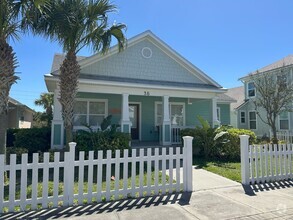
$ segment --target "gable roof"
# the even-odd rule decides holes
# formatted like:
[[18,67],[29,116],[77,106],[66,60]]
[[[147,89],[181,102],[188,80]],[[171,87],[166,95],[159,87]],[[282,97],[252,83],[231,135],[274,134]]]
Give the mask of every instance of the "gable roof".
[[218,94],[218,98],[217,101],[221,103],[221,102],[224,103],[235,103],[236,101],[235,99],[230,96],[226,94]]
[[253,72],[252,72],[245,76],[240,78],[241,79],[239,80],[244,79],[250,75],[254,75],[258,73],[266,72],[272,70],[287,66],[293,65],[293,55],[289,55],[275,62],[261,68]]
[[240,86],[238,87],[232,88],[228,89],[228,90],[225,94],[231,97],[235,100],[237,101],[233,103],[231,105],[231,109],[236,109],[242,105],[245,101],[244,98],[245,100],[244,91],[244,86]]
[[[51,70],[51,72],[59,71],[59,69],[63,62],[65,58],[65,54],[60,54],[56,53],[54,56],[52,65]],[[85,56],[77,56],[77,61],[81,61],[83,59],[88,58]]]
[[[150,31],[146,31],[128,40],[127,44],[129,47],[145,39],[148,39],[166,54],[178,63],[192,74],[207,84],[219,89],[224,88],[212,79],[202,71],[187,60],[179,54],[169,46],[156,36]],[[102,60],[113,55],[118,53],[118,47],[114,46],[109,50],[107,54],[104,55],[100,53],[95,54],[89,57],[78,57],[79,64],[82,68]],[[64,55],[58,54],[54,56],[52,67],[52,71],[50,75],[58,75],[60,65],[64,59]],[[111,82],[111,77],[107,79]],[[83,77],[83,75],[80,76]]]
[[16,106],[22,106],[29,111],[33,113],[35,113],[35,111],[22,103],[10,97],[8,99],[8,103],[10,103]]

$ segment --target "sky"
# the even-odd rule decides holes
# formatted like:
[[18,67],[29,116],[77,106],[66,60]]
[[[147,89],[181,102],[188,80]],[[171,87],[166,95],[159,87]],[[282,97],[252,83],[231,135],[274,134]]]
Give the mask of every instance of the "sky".
[[[225,88],[230,88],[243,85],[238,79],[243,76],[262,67],[281,59],[286,56],[293,53],[293,0],[287,0],[171,0],[116,0],[112,1],[119,9],[117,13],[109,15],[110,21],[127,24],[126,37],[130,38],[147,30],[151,31],[168,45]],[[34,100],[47,90],[44,80],[44,74],[50,73],[54,53],[63,53],[62,47],[55,42],[51,42],[43,38],[27,34],[21,36],[20,41],[10,42],[17,56],[18,64],[17,73],[20,79],[11,89],[9,96],[38,111],[43,111],[41,107],[34,106]],[[88,56],[94,54],[89,49],[84,49],[77,55]]]

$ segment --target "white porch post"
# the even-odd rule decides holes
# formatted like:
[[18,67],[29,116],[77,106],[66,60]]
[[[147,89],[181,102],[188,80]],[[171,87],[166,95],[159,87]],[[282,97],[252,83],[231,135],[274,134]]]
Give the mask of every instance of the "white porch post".
[[213,97],[212,100],[212,127],[219,126],[220,123],[217,119],[217,97]]
[[54,149],[62,149],[64,146],[64,124],[62,116],[62,107],[58,99],[60,97],[59,86],[55,89],[54,94],[54,107],[52,124],[51,129],[51,148]]
[[169,104],[169,96],[163,96],[163,106],[162,104],[163,110],[163,117],[161,133],[161,144],[164,145],[170,145],[171,143],[171,125]]
[[122,96],[122,108],[121,125],[121,131],[125,133],[131,133],[131,123],[129,115],[129,94],[123,93]]

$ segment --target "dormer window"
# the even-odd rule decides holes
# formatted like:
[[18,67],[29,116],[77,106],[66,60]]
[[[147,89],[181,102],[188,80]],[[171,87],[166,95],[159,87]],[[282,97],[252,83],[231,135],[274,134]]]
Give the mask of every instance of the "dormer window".
[[249,98],[254,97],[255,97],[256,91],[254,82],[249,82],[247,88],[248,96]]

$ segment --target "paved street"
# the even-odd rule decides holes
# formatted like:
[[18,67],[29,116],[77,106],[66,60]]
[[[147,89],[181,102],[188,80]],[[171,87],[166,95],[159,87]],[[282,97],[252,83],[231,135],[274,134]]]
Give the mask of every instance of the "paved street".
[[182,193],[162,196],[125,200],[114,202],[82,206],[78,206],[62,209],[53,209],[23,213],[7,214],[1,217],[0,219],[63,219],[86,220],[98,219],[109,220],[135,220],[139,219],[148,220],[161,219],[165,220],[196,219],[279,219],[293,219],[293,181],[289,181],[244,187],[240,184],[204,170],[194,168],[193,173],[194,192],[190,193]]

